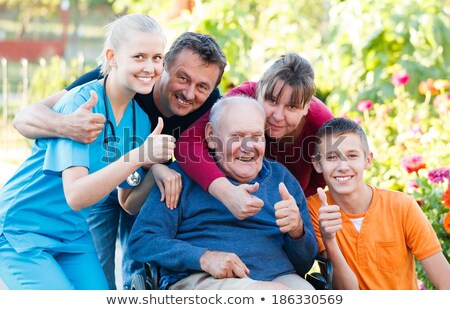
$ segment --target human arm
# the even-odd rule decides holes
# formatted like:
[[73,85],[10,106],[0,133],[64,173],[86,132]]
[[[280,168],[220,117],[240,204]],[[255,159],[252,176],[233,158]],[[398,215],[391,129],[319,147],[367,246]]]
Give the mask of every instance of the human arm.
[[[86,104],[81,106],[71,114],[61,114],[53,111],[52,109],[56,102],[64,96],[68,91],[64,89],[53,94],[49,97],[41,101],[31,104],[18,113],[15,117],[13,124],[17,131],[24,136],[31,139],[42,137],[57,137],[68,138],[83,143],[89,143],[93,142],[101,131],[104,125],[105,119],[103,115],[92,112],[92,108],[96,102],[91,97]],[[84,81],[84,76],[78,79]]]
[[116,161],[105,167],[89,175],[86,167],[78,166],[73,166],[62,171],[63,187],[67,202],[75,210],[80,210],[92,205],[108,194],[119,184],[131,174],[144,164],[153,164],[166,161],[172,157],[175,142],[173,137],[159,134],[164,126],[161,117],[157,126],[153,132],[147,138],[141,146],[132,150],[128,153],[122,156]]
[[177,172],[163,164],[156,164],[152,165],[142,181],[138,186],[131,189],[127,189],[119,188],[119,202],[126,212],[132,215],[138,213],[155,183],[156,183],[160,191],[161,195],[160,201],[166,201],[166,206],[171,209],[176,208],[182,187],[181,175]]
[[119,187],[118,192],[118,199],[121,206],[128,214],[133,215],[137,214],[140,210],[152,188],[155,183],[155,180],[153,175],[149,170],[145,175],[141,182],[138,186],[131,188],[125,188]]
[[318,188],[317,191],[321,204],[318,216],[320,232],[321,237],[326,249],[326,251],[320,254],[329,259],[333,267],[333,289],[345,289],[358,290],[359,288],[358,281],[354,273],[349,266],[336,240],[336,232],[342,229],[342,221],[338,205],[330,205],[328,204],[326,195],[322,188]]
[[[450,289],[450,266],[445,256],[442,252],[442,247],[440,242],[433,227],[420,206],[413,197],[408,196],[408,198],[402,206],[407,206],[402,208],[405,211],[399,216],[403,221],[402,227],[404,226],[406,245],[407,250],[412,252],[414,256],[421,264],[429,279],[437,289]],[[398,204],[398,198],[394,202]]]
[[439,252],[434,254],[429,257],[422,260],[420,262],[426,273],[428,277],[435,287],[440,290],[450,290],[450,266],[448,262],[444,256],[442,252]]
[[233,185],[224,175],[218,167],[209,153],[207,144],[205,140],[205,128],[209,118],[209,111],[199,119],[190,127],[181,134],[177,142],[177,147],[175,150],[175,156],[179,165],[192,179],[213,196],[224,204],[235,217],[242,220],[259,212],[263,205],[263,201],[250,194],[258,189],[258,185],[250,185],[246,184],[238,186]]

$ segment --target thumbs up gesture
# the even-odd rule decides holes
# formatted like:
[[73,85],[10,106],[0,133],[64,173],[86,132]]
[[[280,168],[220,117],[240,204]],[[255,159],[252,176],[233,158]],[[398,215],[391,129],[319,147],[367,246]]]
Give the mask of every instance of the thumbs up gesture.
[[277,202],[274,207],[275,211],[276,223],[282,233],[289,233],[290,237],[294,239],[297,239],[303,236],[304,232],[302,218],[301,218],[299,209],[294,198],[290,194],[288,190],[282,181],[279,185],[279,192],[281,197],[281,201]]
[[69,115],[66,123],[71,126],[67,126],[67,132],[63,132],[62,136],[79,142],[88,144],[93,142],[102,131],[104,124],[106,120],[103,114],[91,112],[98,101],[98,97],[95,91],[91,90],[90,95],[91,95],[87,102],[81,105],[76,111]]
[[144,164],[152,164],[166,162],[172,158],[175,146],[175,139],[173,136],[165,134],[161,134],[164,125],[161,117],[159,117],[157,126],[140,147],[140,154],[143,154],[143,158],[140,158],[140,161],[144,162]]
[[329,205],[327,199],[326,193],[323,189],[319,187],[317,191],[321,204],[318,214],[319,222],[319,226],[322,238],[322,239],[326,240],[326,239],[330,240],[335,238],[336,232],[342,229],[342,222],[341,215],[339,206],[335,205]]

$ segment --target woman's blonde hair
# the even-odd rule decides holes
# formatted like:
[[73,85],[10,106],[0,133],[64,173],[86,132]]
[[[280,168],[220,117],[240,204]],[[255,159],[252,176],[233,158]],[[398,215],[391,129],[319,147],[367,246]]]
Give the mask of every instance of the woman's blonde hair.
[[125,43],[126,45],[131,31],[160,33],[165,42],[165,37],[161,27],[154,18],[144,14],[129,14],[117,18],[116,20],[106,26],[106,31],[105,40],[102,53],[99,58],[101,62],[101,75],[106,76],[111,70],[111,66],[106,58],[106,52],[108,49],[117,50]]

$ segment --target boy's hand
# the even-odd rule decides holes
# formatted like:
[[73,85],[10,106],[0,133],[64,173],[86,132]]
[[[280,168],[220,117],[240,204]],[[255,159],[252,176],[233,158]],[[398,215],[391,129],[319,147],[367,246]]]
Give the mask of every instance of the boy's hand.
[[290,194],[284,183],[280,181],[279,186],[279,192],[282,200],[276,203],[274,207],[275,211],[276,222],[282,233],[289,233],[290,237],[294,239],[297,239],[302,237],[304,233],[303,224],[299,209],[294,198]]
[[321,234],[323,240],[328,239],[334,239],[336,232],[342,229],[342,222],[340,210],[339,206],[335,205],[329,205],[327,201],[327,197],[323,189],[319,187],[317,190],[318,195],[321,202],[321,206],[318,213],[319,219],[319,226]]

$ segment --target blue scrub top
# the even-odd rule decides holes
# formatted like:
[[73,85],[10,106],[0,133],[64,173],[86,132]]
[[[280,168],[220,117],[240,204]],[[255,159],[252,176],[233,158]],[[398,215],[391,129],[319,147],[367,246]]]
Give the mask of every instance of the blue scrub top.
[[[103,143],[105,132],[101,133],[92,144],[84,144],[61,138],[49,138],[37,139],[32,148],[32,154],[19,168],[13,176],[0,191],[0,235],[3,234],[10,244],[17,252],[21,252],[34,249],[44,249],[74,253],[95,251],[86,220],[91,208],[86,208],[80,211],[75,211],[67,204],[64,194],[61,175],[63,170],[75,166],[83,166],[88,168],[90,173],[100,170],[116,159],[133,149],[133,103],[136,110],[136,139],[137,145],[142,144],[150,133],[150,122],[147,116],[136,103],[130,102],[118,126],[116,124],[112,108],[108,99],[109,117],[115,129],[116,143],[110,142],[107,153]],[[89,99],[91,89],[97,92],[99,100],[93,109],[94,113],[106,114],[103,99],[104,86],[97,81],[93,81],[70,90],[52,109],[63,114],[70,114]],[[107,130],[107,135],[111,136],[111,129],[106,124],[103,130]]]

